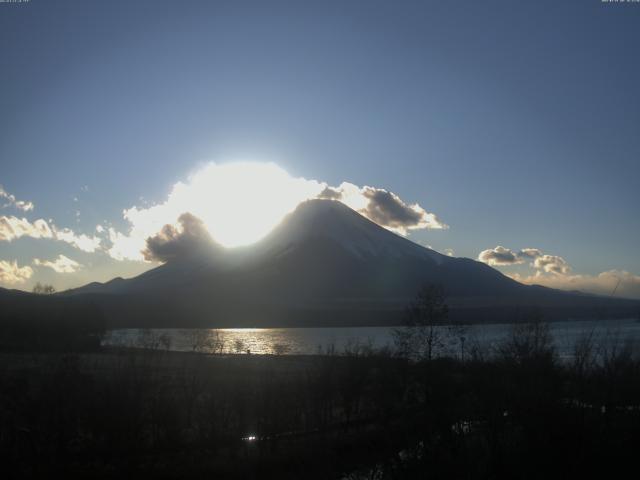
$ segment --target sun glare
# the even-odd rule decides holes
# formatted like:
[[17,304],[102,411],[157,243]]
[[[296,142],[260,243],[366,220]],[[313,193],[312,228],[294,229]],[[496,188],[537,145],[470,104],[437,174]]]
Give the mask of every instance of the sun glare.
[[113,245],[109,252],[114,258],[142,260],[147,239],[157,234],[167,224],[179,226],[178,218],[185,213],[189,213],[202,220],[214,240],[225,247],[234,247],[252,244],[268,234],[283,218],[286,214],[294,210],[299,203],[318,196],[327,187],[326,183],[293,176],[274,163],[242,162],[220,164],[210,163],[190,176],[187,180],[174,185],[166,201],[146,208],[132,207],[124,211],[124,217],[132,226],[127,236],[112,229],[108,230]]
[[272,163],[239,162],[219,165],[215,164],[209,165],[192,176],[187,184],[177,184],[173,193],[175,204],[185,205],[185,209],[202,219],[214,239],[224,246],[231,247],[251,244],[264,236],[301,202],[318,195],[325,186],[316,181],[292,177],[283,169]]
[[325,190],[350,208],[361,213],[368,209],[375,195],[381,194],[385,203],[391,201],[391,205],[380,205],[376,208],[391,209],[391,216],[410,210],[414,222],[406,227],[400,218],[400,224],[384,217],[371,219],[386,228],[405,235],[406,229],[425,228],[447,228],[434,215],[427,212],[418,205],[408,205],[392,193],[382,189],[368,186],[360,187],[345,181],[336,187],[330,187],[327,183],[301,177],[294,177],[274,163],[246,162],[235,162],[222,164],[210,163],[194,173],[186,181],[175,183],[166,201],[146,208],[133,207],[124,211],[124,217],[132,225],[128,236],[111,229],[109,233],[113,245],[109,252],[114,258],[142,260],[147,239],[156,235],[168,224],[182,229],[179,219],[183,213],[189,213],[201,220],[214,240],[225,247],[235,247],[249,245],[258,241],[268,234],[283,218],[303,201],[320,197]]

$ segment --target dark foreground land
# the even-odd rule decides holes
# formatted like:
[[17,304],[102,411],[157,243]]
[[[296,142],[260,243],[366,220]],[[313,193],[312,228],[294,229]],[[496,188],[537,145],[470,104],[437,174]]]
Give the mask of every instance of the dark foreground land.
[[572,363],[560,365],[548,344],[535,336],[514,338],[495,352],[469,352],[465,358],[412,361],[358,347],[342,354],[310,357],[237,355],[225,356],[160,351],[113,350],[78,353],[41,353],[5,352],[0,354],[0,462],[3,478],[274,478],[282,479],[545,478],[614,478],[624,472],[638,471],[637,455],[640,444],[640,360],[622,343],[598,350],[585,337]]

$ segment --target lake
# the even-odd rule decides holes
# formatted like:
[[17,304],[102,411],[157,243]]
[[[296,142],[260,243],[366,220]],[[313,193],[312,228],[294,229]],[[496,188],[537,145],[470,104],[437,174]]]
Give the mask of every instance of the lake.
[[[102,343],[106,346],[114,346],[183,351],[197,351],[205,353],[223,353],[280,354],[309,355],[321,353],[334,353],[339,354],[360,349],[393,347],[392,327],[350,327],[332,328],[256,328],[228,329],[119,329],[109,331]],[[550,323],[550,327],[556,349],[561,357],[571,357],[575,342],[592,332],[597,344],[605,346],[628,341],[640,348],[640,322],[635,319],[617,320],[570,321]],[[511,331],[512,325],[508,324],[471,325],[465,335],[466,346],[476,345],[489,350],[499,344]],[[439,327],[446,338],[448,326]],[[451,339],[449,350],[458,349]]]

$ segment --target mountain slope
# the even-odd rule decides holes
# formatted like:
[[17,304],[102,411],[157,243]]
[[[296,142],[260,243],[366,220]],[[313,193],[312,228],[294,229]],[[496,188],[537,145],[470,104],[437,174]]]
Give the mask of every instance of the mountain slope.
[[451,258],[416,244],[381,227],[340,203],[326,200],[312,200],[302,204],[266,237],[253,246],[224,250],[211,257],[193,256],[172,261],[132,279],[116,279],[105,284],[93,284],[64,293],[69,296],[89,297],[103,306],[112,322],[121,325],[152,325],[181,326],[189,324],[228,326],[325,325],[385,324],[398,322],[406,305],[424,283],[442,284],[449,296],[453,316],[474,320],[502,320],[532,306],[543,308],[553,316],[583,316],[603,305],[620,310],[636,306],[634,302],[616,301],[520,284],[485,264],[464,258]]

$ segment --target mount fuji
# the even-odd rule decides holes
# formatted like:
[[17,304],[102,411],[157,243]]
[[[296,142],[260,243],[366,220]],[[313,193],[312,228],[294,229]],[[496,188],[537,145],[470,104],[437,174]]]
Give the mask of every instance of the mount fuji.
[[447,293],[452,319],[477,322],[512,321],[534,307],[550,319],[592,317],[599,315],[618,316],[637,311],[640,303],[520,284],[485,264],[470,259],[448,257],[382,228],[340,202],[327,200],[311,200],[301,204],[268,235],[253,246],[226,249],[214,244],[208,249],[196,249],[132,279],[117,278],[106,283],[94,283],[59,294],[68,297],[79,297],[98,304],[113,327],[161,327],[204,326],[234,327],[391,325],[400,322],[406,306],[423,284],[441,284]]

